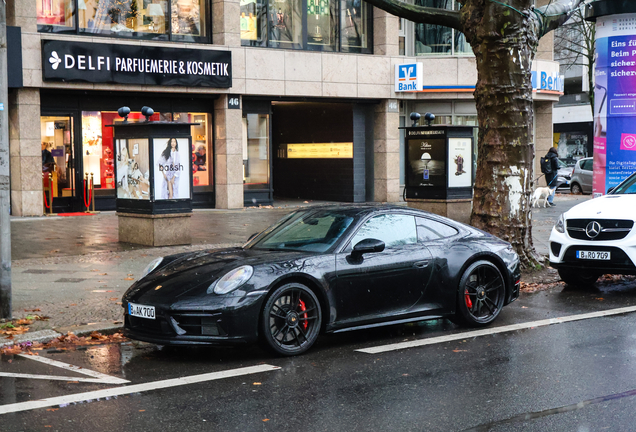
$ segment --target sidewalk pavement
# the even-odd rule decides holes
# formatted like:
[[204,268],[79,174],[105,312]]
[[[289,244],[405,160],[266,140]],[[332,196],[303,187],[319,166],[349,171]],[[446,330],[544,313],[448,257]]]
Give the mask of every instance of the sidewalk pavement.
[[[240,246],[253,234],[262,230],[296,208],[319,203],[286,202],[273,206],[232,210],[194,210],[191,223],[193,245],[152,248],[118,242],[117,219],[115,212],[104,212],[91,216],[23,218],[11,218],[12,246],[12,302],[14,318],[23,318],[29,315],[47,316],[49,320],[35,321],[30,327],[30,332],[6,341],[0,336],[0,347],[23,341],[48,340],[72,330],[77,335],[89,333],[94,330],[109,332],[121,328],[123,319],[121,297],[150,261],[157,257],[192,250]],[[560,213],[591,197],[562,194],[555,199],[556,207],[533,209],[533,241],[538,253],[547,256],[549,234]]]

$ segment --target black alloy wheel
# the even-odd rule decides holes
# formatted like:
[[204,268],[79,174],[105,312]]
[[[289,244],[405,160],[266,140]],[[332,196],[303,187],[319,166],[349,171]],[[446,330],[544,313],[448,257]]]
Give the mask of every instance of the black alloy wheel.
[[499,314],[504,304],[505,291],[505,281],[499,269],[492,263],[488,261],[477,261],[469,266],[461,277],[459,285],[459,296],[456,320],[465,325],[476,327],[487,325],[494,321]]
[[570,190],[572,194],[582,194],[582,190],[581,186],[577,183],[572,183],[570,187]]
[[583,269],[572,270],[566,269],[558,269],[558,273],[564,283],[573,288],[589,288],[593,286],[596,282],[600,276],[600,274],[596,272],[583,270]]
[[262,341],[268,348],[281,355],[288,356],[297,355],[305,352],[314,344],[320,332],[322,317],[319,302],[315,294],[307,286],[297,283],[288,283],[276,289],[265,304],[261,318],[261,324],[260,328]]

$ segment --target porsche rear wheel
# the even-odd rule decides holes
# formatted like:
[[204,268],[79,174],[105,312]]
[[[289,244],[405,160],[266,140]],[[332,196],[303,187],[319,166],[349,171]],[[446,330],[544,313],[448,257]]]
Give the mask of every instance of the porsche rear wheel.
[[488,325],[497,318],[504,304],[505,291],[505,281],[500,271],[495,265],[488,261],[477,261],[469,266],[461,277],[459,285],[459,294],[457,312],[454,320],[466,325],[475,327]]
[[262,313],[260,330],[262,342],[275,353],[286,356],[298,355],[308,350],[315,343],[320,331],[322,318],[319,301],[314,293],[307,286],[297,283],[288,283],[276,289],[266,302]]

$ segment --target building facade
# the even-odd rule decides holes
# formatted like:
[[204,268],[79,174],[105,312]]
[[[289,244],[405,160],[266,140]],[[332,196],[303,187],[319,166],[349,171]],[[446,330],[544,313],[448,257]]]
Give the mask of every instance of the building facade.
[[[148,106],[154,109],[153,120],[192,122],[193,200],[194,207],[239,208],[247,205],[270,204],[274,198],[352,202],[395,202],[401,200],[404,181],[404,150],[399,127],[409,125],[409,112],[434,112],[437,123],[478,125],[472,93],[477,79],[475,61],[460,32],[436,26],[415,25],[355,0],[107,0],[7,0],[8,25],[12,27],[9,99],[12,215],[42,215],[51,204],[46,198],[50,188],[55,212],[83,210],[88,199],[84,182],[92,176],[97,210],[115,209],[115,187],[128,179],[118,178],[115,142],[110,125],[122,120],[116,111],[123,106],[130,106],[129,122],[142,120],[141,107]],[[537,152],[543,154],[552,144],[552,104],[558,100],[559,90],[538,87],[535,96],[535,141]],[[396,91],[396,64],[421,63],[423,87],[420,91]],[[542,42],[533,67],[539,76],[546,70],[559,69],[552,59],[552,40],[549,34]],[[130,194],[143,194],[147,167],[129,165],[127,173],[137,172]],[[423,5],[455,8],[453,0],[424,0]]]

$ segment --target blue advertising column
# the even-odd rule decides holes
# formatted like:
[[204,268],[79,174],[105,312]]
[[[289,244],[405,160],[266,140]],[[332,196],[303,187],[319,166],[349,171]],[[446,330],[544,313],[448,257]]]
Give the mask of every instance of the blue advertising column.
[[[616,186],[627,177],[636,171],[636,13],[623,13],[603,16],[588,14],[588,18],[596,18],[596,55],[594,101],[594,169],[593,185],[594,197],[606,194],[608,189]],[[609,7],[603,11],[616,11],[616,8]],[[600,7],[596,7],[598,12],[602,12]],[[599,2],[608,4],[613,2]]]

